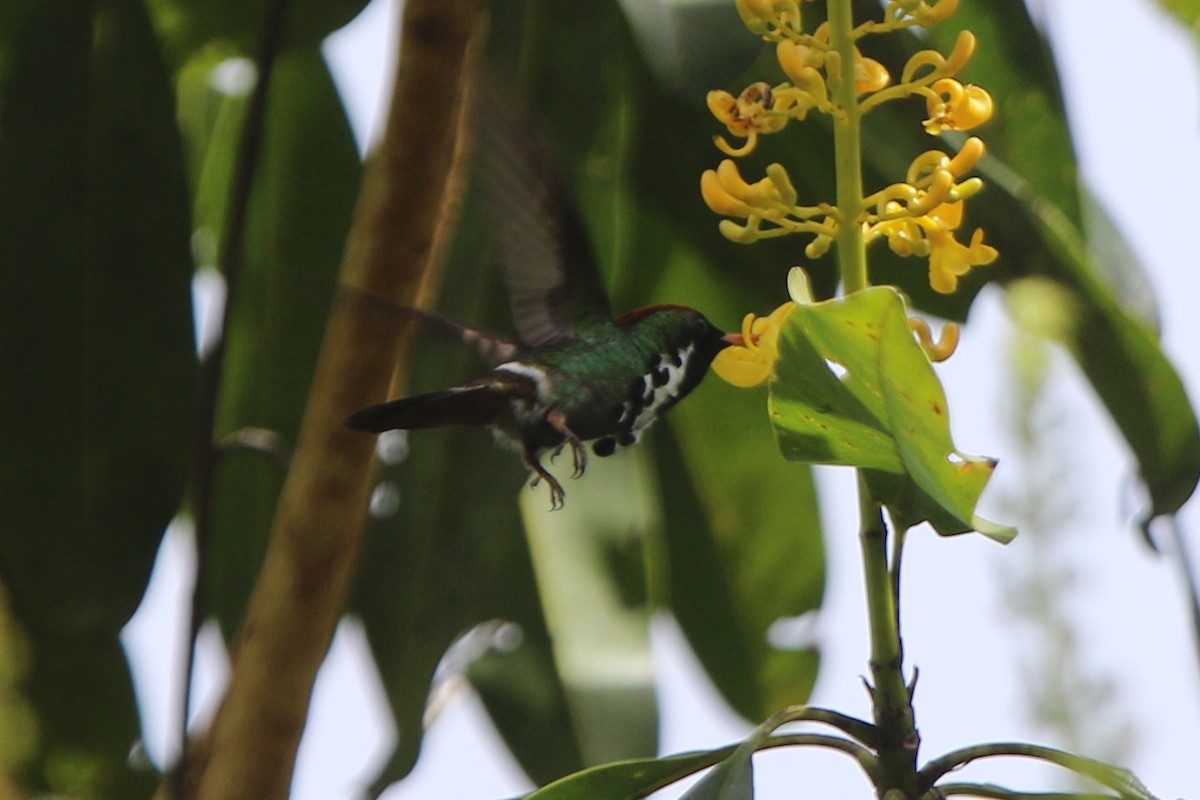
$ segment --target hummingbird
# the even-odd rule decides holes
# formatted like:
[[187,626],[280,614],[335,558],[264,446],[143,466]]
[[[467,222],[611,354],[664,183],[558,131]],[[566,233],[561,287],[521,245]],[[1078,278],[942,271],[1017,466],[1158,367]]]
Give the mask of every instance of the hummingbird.
[[518,341],[424,312],[414,312],[451,331],[478,350],[492,368],[484,375],[448,388],[388,401],[353,413],[344,423],[350,428],[375,433],[459,425],[492,427],[500,441],[514,445],[533,474],[532,487],[544,480],[549,487],[552,510],[564,507],[565,490],[540,460],[548,450],[552,460],[569,447],[575,479],[584,475],[588,462],[587,441],[596,456],[605,457],[636,443],[644,430],[699,385],[718,351],[743,341],[741,334],[726,334],[693,309],[677,305],[652,305],[613,316],[586,228],[546,142],[509,108],[489,108],[476,159],[496,257],[502,266]]

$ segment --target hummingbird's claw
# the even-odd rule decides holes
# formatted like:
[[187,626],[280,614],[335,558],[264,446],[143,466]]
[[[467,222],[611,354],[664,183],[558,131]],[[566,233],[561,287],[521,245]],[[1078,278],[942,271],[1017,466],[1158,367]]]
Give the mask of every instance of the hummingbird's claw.
[[[535,448],[528,444],[523,447],[523,458],[526,464],[535,474],[529,485],[535,489],[544,478],[550,490],[551,498],[551,511],[563,508],[565,501],[565,492],[560,484],[541,464]],[[556,455],[558,451],[551,455]]]
[[563,435],[564,439],[554,450],[551,456],[552,460],[559,455],[564,448],[569,444],[572,450],[573,472],[571,478],[576,479],[582,476],[585,472],[588,460],[587,451],[579,437],[570,430],[566,423],[565,416],[560,409],[554,408],[547,415],[547,420],[553,428]]

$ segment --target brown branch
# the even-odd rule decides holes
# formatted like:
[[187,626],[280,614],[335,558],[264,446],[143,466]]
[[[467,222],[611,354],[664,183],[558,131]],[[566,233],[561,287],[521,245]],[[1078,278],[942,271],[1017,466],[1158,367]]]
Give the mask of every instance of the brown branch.
[[[344,608],[359,550],[371,480],[373,438],[345,429],[341,423],[350,412],[384,397],[400,351],[400,316],[368,303],[340,302],[332,310],[292,464],[279,501],[265,560],[233,648],[231,683],[188,777],[189,796],[207,800],[284,800],[288,795],[296,752],[307,715],[313,682]],[[473,0],[408,0],[404,6],[397,73],[385,135],[367,164],[340,273],[343,286],[411,305],[426,272],[452,164],[467,46],[480,14]]]

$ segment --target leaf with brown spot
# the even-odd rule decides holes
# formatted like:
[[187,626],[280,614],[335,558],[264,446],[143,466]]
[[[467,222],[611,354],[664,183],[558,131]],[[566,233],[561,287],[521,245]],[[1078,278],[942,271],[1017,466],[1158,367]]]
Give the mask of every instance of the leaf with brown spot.
[[910,525],[927,519],[942,535],[976,530],[1004,542],[1016,532],[974,517],[974,506],[995,466],[994,460],[962,454],[954,448],[949,428],[945,394],[929,360],[908,330],[908,312],[902,296],[892,287],[876,287],[839,299],[799,306],[787,319],[780,338],[780,355],[770,393],[771,416],[781,450],[789,460],[859,467],[870,471],[872,488],[900,523]]

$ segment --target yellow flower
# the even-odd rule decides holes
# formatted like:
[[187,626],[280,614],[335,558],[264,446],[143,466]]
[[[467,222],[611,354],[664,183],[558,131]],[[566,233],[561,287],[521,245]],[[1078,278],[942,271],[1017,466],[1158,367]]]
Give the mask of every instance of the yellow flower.
[[954,232],[962,223],[962,201],[942,203],[922,216],[901,217],[876,224],[874,231],[887,237],[889,249],[901,256],[929,256],[929,275],[931,288],[940,293],[948,294],[956,291],[958,278],[967,273],[972,267],[990,264],[998,255],[996,249],[984,244],[982,229],[975,229],[969,245],[963,245],[955,239]]
[[794,84],[798,85],[807,80],[804,76],[807,69],[818,70],[824,66],[825,60],[825,54],[823,50],[810,44],[804,44],[785,39],[776,44],[776,56],[784,72]]
[[781,326],[786,318],[797,305],[793,300],[781,305],[766,317],[757,317],[753,314],[747,314],[743,321],[741,333],[730,335],[732,345],[723,349],[712,363],[712,369],[721,378],[732,385],[741,388],[749,388],[763,383],[772,376],[778,353],[778,340]]
[[879,91],[888,85],[890,81],[890,75],[885,67],[878,61],[861,55],[855,47],[855,90],[858,95]]
[[786,115],[768,113],[772,111],[784,110],[794,102],[794,98],[786,95],[775,98],[769,84],[760,81],[750,85],[736,98],[728,92],[721,90],[709,91],[706,100],[710,112],[735,136],[748,139],[743,147],[735,149],[728,145],[722,137],[715,137],[716,145],[729,155],[743,155],[753,149],[758,133],[772,133],[781,130],[787,123],[788,119]]
[[936,0],[932,5],[927,2],[920,2],[915,10],[911,12],[914,18],[923,26],[929,26],[946,19],[957,9],[958,0]]
[[825,79],[821,71],[825,62],[825,51],[813,44],[804,44],[784,39],[776,44],[776,55],[781,68],[792,83],[791,89],[785,86],[777,89],[775,93],[779,99],[773,110],[788,110],[791,118],[803,119],[811,108],[827,109],[829,105],[829,94]]
[[767,168],[767,177],[750,184],[742,178],[735,163],[729,159],[724,159],[715,170],[705,170],[701,177],[701,190],[702,196],[709,208],[719,214],[740,217],[756,215],[770,219],[777,219],[786,216],[790,206],[796,202],[796,192],[783,168],[775,163]]
[[994,104],[990,94],[980,87],[969,84],[965,85],[952,78],[943,78],[933,83],[930,88],[934,95],[927,97],[927,110],[929,117],[923,124],[928,133],[935,135],[945,130],[954,130],[963,131],[972,129],[985,122],[992,116]]
[[930,327],[926,321],[918,317],[910,317],[908,321],[908,327],[932,363],[946,361],[954,352],[960,339],[960,328],[954,321],[945,322],[940,339],[934,340]]
[[945,228],[929,231],[928,237],[930,244],[929,269],[930,286],[936,291],[945,294],[953,293],[957,287],[958,278],[967,273],[972,267],[989,264],[999,255],[997,250],[983,243],[983,229],[975,229],[969,245],[963,245],[955,239],[951,230]]
[[736,0],[736,8],[743,22],[750,31],[766,38],[774,32],[787,31],[797,34],[800,30],[801,13],[798,0]]

